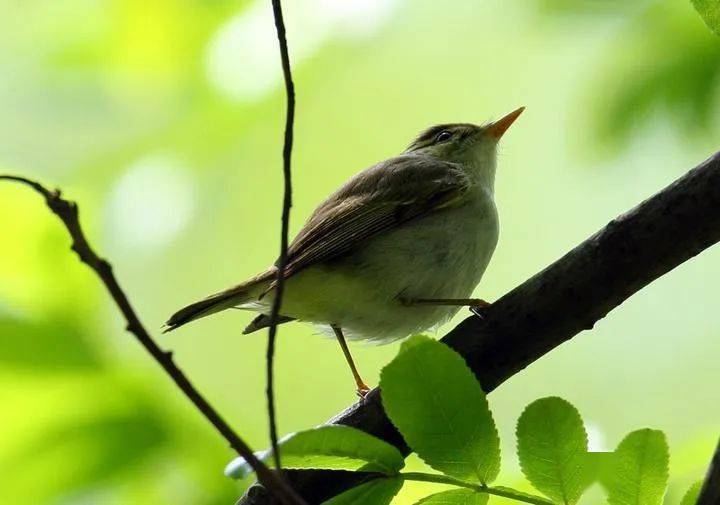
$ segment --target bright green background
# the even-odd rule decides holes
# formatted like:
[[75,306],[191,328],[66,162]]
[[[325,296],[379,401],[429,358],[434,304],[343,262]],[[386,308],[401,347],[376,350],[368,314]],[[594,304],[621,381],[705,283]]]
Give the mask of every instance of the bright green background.
[[[525,104],[528,108],[501,145],[497,190],[502,229],[499,247],[477,294],[492,301],[549,263],[617,215],[666,185],[718,149],[720,44],[687,1],[464,0],[286,0],[287,23],[298,91],[292,230],[296,230],[318,202],[352,173],[399,152],[422,127],[444,121],[485,121]],[[0,167],[60,186],[81,205],[83,224],[96,247],[108,258],[149,328],[156,329],[179,306],[240,280],[266,266],[277,255],[281,193],[280,148],[284,103],[268,2],[165,0],[0,0]],[[227,504],[239,496],[243,485],[224,479],[221,469],[233,455],[128,335],[98,281],[69,253],[66,233],[33,193],[4,183],[0,192],[0,502],[17,504],[136,503]],[[720,248],[713,249],[668,274],[581,335],[509,381],[489,397],[503,439],[504,467],[499,482],[510,486],[520,480],[517,464],[512,464],[514,423],[525,405],[540,396],[561,395],[575,404],[588,422],[593,448],[613,448],[628,431],[647,426],[666,430],[672,448],[670,504],[704,471],[720,425],[718,312]],[[159,338],[199,387],[256,449],[268,445],[264,407],[264,335],[240,336],[250,315],[233,311]],[[312,327],[291,323],[280,331],[277,365],[277,404],[282,433],[319,424],[354,400],[352,382],[337,345],[314,334]],[[380,368],[397,352],[396,344],[383,347],[353,346],[366,380],[376,385]],[[402,491],[398,504],[437,490],[437,486],[412,484]],[[602,503],[592,492],[583,503]]]

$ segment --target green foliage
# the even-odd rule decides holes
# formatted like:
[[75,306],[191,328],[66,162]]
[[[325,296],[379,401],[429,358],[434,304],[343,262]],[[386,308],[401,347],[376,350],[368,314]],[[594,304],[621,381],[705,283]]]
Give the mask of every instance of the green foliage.
[[[601,138],[603,151],[607,153],[610,147],[624,147],[634,139],[642,128],[662,121],[665,125],[687,135],[689,139],[696,140],[704,134],[711,138],[716,126],[718,96],[716,83],[720,75],[720,41],[701,26],[696,14],[681,2],[668,2],[656,1],[619,19],[623,23],[604,54],[596,63],[597,70],[588,81],[593,95],[593,127],[589,132],[594,142]],[[636,3],[626,2],[630,7]]]
[[720,0],[692,0],[692,3],[709,28],[718,35],[720,35]]
[[529,405],[521,415],[516,428],[518,454],[523,472],[533,486],[556,502],[570,504],[577,502],[585,486],[583,468],[587,447],[587,437],[580,414],[568,401],[555,397],[551,397],[538,400]]
[[468,489],[456,489],[437,493],[426,497],[417,502],[416,505],[485,505],[488,500],[488,495],[476,492]]
[[487,483],[493,481],[499,472],[500,462],[499,437],[484,392],[460,355],[443,344],[424,336],[415,336],[408,340],[402,347],[398,356],[382,370],[380,383],[384,407],[393,423],[398,427],[407,442],[428,465],[450,476],[473,482]]
[[[327,425],[315,429],[294,433],[281,440],[279,444],[282,465],[287,468],[321,468],[325,469],[376,472],[390,475],[395,474],[404,467],[404,458],[395,447],[377,438],[351,427],[336,425]],[[238,458],[227,467],[226,474],[235,478],[243,478],[253,472],[252,467],[242,458]],[[271,462],[272,451],[267,451],[257,454],[260,460]]]
[[386,505],[390,503],[395,495],[399,492],[403,485],[403,480],[399,478],[384,478],[380,479],[376,479],[351,489],[323,503],[323,505]]
[[701,480],[694,483],[687,491],[684,495],[681,501],[680,505],[694,505],[697,503],[702,485],[704,481]]
[[[606,487],[610,505],[653,505],[661,503],[668,477],[668,449],[663,432],[647,429],[631,432],[619,445],[615,453],[587,453],[587,436],[580,413],[566,400],[556,397],[542,398],[528,405],[519,418],[516,429],[518,454],[522,470],[530,483],[551,500],[502,486],[489,487],[484,481],[496,477],[500,464],[499,439],[485,395],[460,355],[443,344],[424,336],[414,336],[404,344],[396,358],[382,370],[381,379],[383,401],[389,416],[413,450],[442,475],[418,472],[400,472],[404,466],[402,455],[392,446],[358,430],[342,426],[325,426],[287,436],[280,444],[283,462],[289,468],[323,468],[385,473],[388,477],[376,479],[349,490],[323,504],[389,504],[406,480],[451,485],[457,488],[427,496],[415,505],[485,505],[490,494],[519,502],[541,505],[575,505],[589,484],[599,480]],[[228,472],[231,476],[242,477],[252,470],[240,459]],[[697,485],[686,494],[683,505],[691,505],[697,494]],[[265,452],[260,457],[268,461],[271,453]]]
[[608,502],[612,505],[653,505],[662,503],[663,497],[668,480],[668,469],[669,459],[668,448],[665,436],[660,430],[642,429],[631,433],[622,440],[615,451],[609,470],[609,474],[605,482],[608,493]]

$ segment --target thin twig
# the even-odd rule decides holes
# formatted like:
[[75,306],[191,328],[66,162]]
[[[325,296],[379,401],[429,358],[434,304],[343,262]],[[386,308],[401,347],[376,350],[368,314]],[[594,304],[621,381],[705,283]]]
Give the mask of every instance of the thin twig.
[[114,275],[112,267],[106,260],[98,256],[88,242],[79,222],[77,205],[73,202],[62,198],[60,190],[50,191],[38,182],[23,177],[10,175],[0,175],[0,180],[15,181],[29,186],[42,195],[51,211],[60,218],[70,234],[72,241],[71,249],[77,254],[81,261],[91,268],[98,276],[110,294],[126,321],[126,330],[135,336],[140,343],[160,365],[182,391],[201,413],[215,428],[238,454],[247,460],[256,472],[261,483],[269,488],[282,503],[292,505],[304,503],[290,486],[275,473],[257,459],[250,448],[198,391],[183,372],[175,364],[171,352],[162,350],[146,330]]
[[720,440],[719,440],[704,481],[697,501],[697,505],[716,505],[720,504]]
[[502,487],[494,487],[481,484],[475,484],[463,481],[450,476],[420,472],[405,472],[399,474],[399,477],[405,480],[412,481],[445,484],[473,490],[478,493],[483,493],[502,497],[523,503],[527,503],[537,505],[553,505],[552,501],[542,497],[520,492],[510,488]]
[[278,271],[274,298],[270,318],[266,359],[267,386],[266,391],[268,408],[270,437],[276,468],[281,471],[280,453],[278,447],[278,443],[274,397],[274,383],[273,370],[275,345],[278,319],[284,291],[285,271],[287,258],[290,209],[292,204],[291,158],[293,142],[293,133],[295,102],[295,94],[290,65],[286,34],[281,4],[280,0],[272,0],[274,19],[281,56],[281,61],[285,84],[287,99],[286,120],[284,134],[283,159],[283,168],[284,188],[281,223],[281,245],[279,258],[277,264]]

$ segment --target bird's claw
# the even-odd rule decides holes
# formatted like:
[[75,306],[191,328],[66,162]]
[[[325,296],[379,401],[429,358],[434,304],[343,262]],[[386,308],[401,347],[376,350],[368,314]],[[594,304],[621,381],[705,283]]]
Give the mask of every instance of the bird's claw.
[[371,390],[372,389],[363,383],[359,384],[356,390],[356,394],[361,400],[361,401],[365,400],[366,397]]
[[480,303],[475,303],[469,306],[471,312],[481,319],[485,319],[485,314],[487,310],[491,305],[491,304],[483,300],[476,300]]

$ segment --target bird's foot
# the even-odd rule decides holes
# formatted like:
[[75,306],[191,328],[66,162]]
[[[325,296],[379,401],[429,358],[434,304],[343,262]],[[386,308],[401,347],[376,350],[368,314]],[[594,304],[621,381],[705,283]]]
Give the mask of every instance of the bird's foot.
[[357,384],[356,395],[363,401],[371,390],[372,389],[363,382],[361,382]]
[[490,303],[480,299],[476,299],[477,303],[469,306],[471,312],[483,320],[485,317],[485,313],[491,305]]

